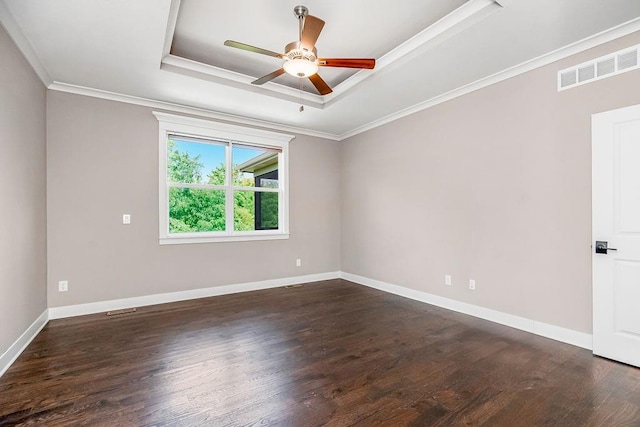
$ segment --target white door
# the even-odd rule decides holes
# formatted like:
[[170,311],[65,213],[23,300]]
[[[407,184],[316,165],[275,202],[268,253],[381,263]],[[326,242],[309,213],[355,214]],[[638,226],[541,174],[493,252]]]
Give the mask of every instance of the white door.
[[[593,352],[598,355],[640,367],[640,105],[594,115],[592,119],[592,191],[593,235]],[[596,253],[596,241],[607,242],[608,246],[618,250],[608,250],[604,253]]]

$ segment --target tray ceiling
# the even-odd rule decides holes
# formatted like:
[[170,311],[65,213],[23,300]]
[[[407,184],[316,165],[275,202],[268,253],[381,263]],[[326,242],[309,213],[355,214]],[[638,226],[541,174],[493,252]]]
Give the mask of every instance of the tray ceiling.
[[[297,23],[292,11],[299,2],[286,0],[229,2],[205,0],[0,0],[0,21],[45,82],[52,89],[162,106],[176,110],[243,121],[336,139],[340,139],[424,107],[484,79],[604,32],[614,37],[640,30],[640,0],[405,0],[373,3],[364,1],[309,0],[302,3],[327,23],[316,45],[321,56],[376,57],[376,69],[358,71],[321,69],[321,75],[334,86],[334,93],[321,98],[309,84],[301,95],[296,79],[283,76],[258,88],[249,82],[280,67],[279,60],[222,46],[227,38],[281,52],[285,44],[297,38]],[[300,103],[309,106],[300,114]]]
[[[179,8],[170,54],[252,77],[258,78],[280,68],[283,61],[279,59],[232,49],[223,45],[224,40],[230,39],[282,53],[286,44],[298,40],[298,22],[293,13],[293,8],[297,3],[282,1],[271,2],[257,1],[242,2],[242,6],[227,2],[213,2],[209,0],[182,0]],[[326,0],[321,2],[310,0],[305,3],[310,9],[309,14],[327,21],[316,45],[320,57],[345,58],[379,58],[464,4],[468,0],[436,0],[415,2],[407,7],[394,3],[372,5],[371,1],[359,0],[350,1]],[[357,72],[357,70],[336,68],[321,68],[320,75],[333,88]],[[285,74],[273,82],[298,89],[301,80]],[[304,90],[317,93],[309,81],[303,78]]]

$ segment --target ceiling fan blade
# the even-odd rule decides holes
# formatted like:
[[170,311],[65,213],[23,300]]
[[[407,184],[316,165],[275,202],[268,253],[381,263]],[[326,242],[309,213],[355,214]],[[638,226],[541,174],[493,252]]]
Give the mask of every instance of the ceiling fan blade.
[[318,58],[318,66],[353,68],[372,69],[375,67],[375,59],[357,58]]
[[332,92],[332,90],[326,82],[316,73],[308,77],[309,79],[313,84],[321,95],[326,95]]
[[304,19],[304,26],[301,33],[301,45],[305,48],[310,51],[314,48],[316,42],[325,24],[325,21],[311,15],[307,15]]
[[261,85],[285,73],[284,67],[279,69],[258,79],[250,83],[256,85]]
[[264,49],[246,44],[244,43],[238,42],[231,40],[226,40],[223,45],[236,48],[243,50],[261,54],[274,57],[281,58],[286,57],[282,54]]

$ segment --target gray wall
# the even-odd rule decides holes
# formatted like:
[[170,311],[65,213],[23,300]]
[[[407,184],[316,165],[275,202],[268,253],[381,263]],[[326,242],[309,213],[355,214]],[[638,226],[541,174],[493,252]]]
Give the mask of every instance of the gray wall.
[[46,89],[25,59],[13,43],[4,29],[0,26],[0,126],[2,133],[0,156],[0,196],[2,200],[0,211],[0,291],[0,355],[7,350],[46,308],[46,216],[45,115]]
[[[556,90],[556,71],[640,42],[639,33],[475,92],[349,139],[341,145],[342,177],[342,271],[584,332],[591,332],[592,313],[591,280],[591,114],[640,103],[640,71],[634,71],[560,93]],[[453,275],[453,287],[444,286],[444,274]],[[468,290],[468,279],[477,280],[477,290]]]
[[[290,144],[290,240],[159,246],[158,240],[158,123],[150,108],[50,91],[47,98],[48,166],[47,172],[48,192],[49,306],[53,307],[287,277],[336,271],[340,270],[340,210],[339,143],[298,135]],[[69,280],[69,292],[57,293],[58,280]],[[128,226],[121,225],[124,213],[132,214],[132,223]],[[295,267],[295,258],[302,258],[302,267]]]

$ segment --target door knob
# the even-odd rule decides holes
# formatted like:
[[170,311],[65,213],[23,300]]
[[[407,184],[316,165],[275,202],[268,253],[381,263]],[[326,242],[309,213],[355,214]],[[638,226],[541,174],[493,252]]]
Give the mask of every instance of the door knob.
[[608,242],[606,241],[596,241],[596,243],[595,252],[601,254],[607,254],[608,250],[617,251],[617,249],[609,247],[608,246]]

